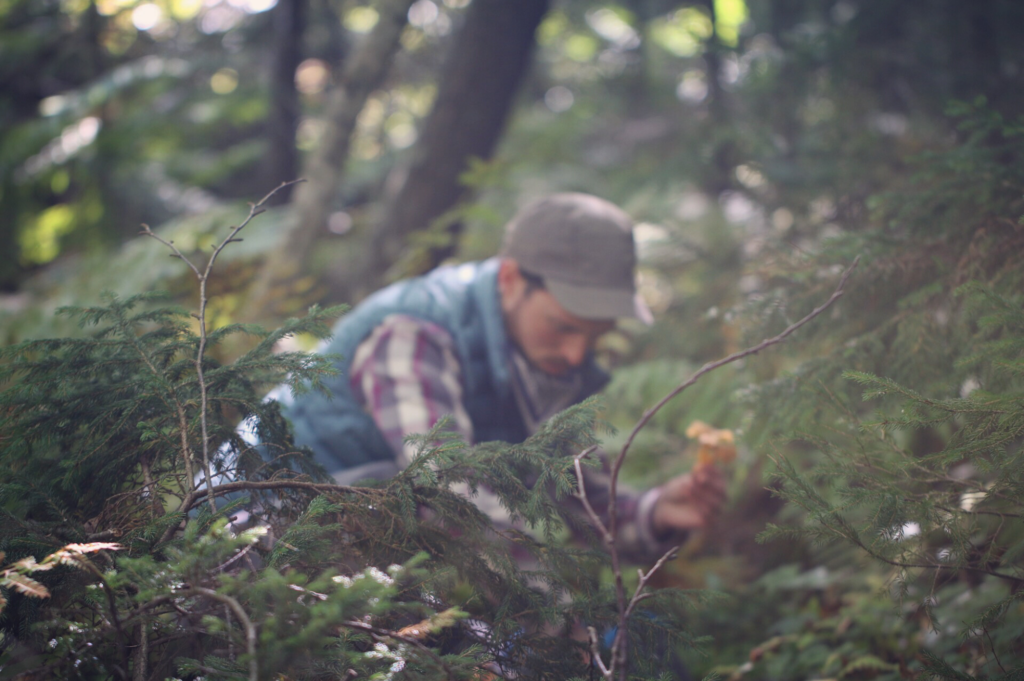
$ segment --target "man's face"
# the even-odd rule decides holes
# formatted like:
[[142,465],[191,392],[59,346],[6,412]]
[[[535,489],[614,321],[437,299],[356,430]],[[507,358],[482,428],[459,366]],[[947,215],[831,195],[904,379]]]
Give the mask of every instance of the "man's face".
[[567,312],[547,290],[541,289],[530,290],[515,261],[504,259],[499,270],[499,288],[503,313],[510,336],[531,363],[550,375],[563,375],[573,368],[580,366],[600,336],[612,329],[616,323],[612,320],[592,320],[579,318]]

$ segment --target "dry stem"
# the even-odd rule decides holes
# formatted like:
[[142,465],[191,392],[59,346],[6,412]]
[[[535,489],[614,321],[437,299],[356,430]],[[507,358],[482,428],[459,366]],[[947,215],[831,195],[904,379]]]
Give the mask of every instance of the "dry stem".
[[258,681],[259,677],[258,662],[256,654],[256,646],[257,634],[256,629],[247,615],[244,609],[236,599],[211,589],[200,587],[193,587],[179,595],[202,595],[222,603],[231,611],[245,630],[247,651],[249,658],[249,681]]
[[[202,271],[191,261],[170,241],[162,239],[151,230],[148,225],[142,225],[142,233],[155,239],[169,248],[174,256],[185,262],[197,277],[200,286],[198,319],[199,323],[199,343],[195,363],[200,391],[200,415],[204,478],[208,488],[213,488],[213,478],[210,460],[207,412],[208,401],[207,388],[204,375],[203,362],[207,342],[206,311],[208,300],[206,289],[207,283],[214,264],[219,255],[228,244],[238,240],[236,236],[252,219],[266,210],[264,207],[268,200],[285,187],[304,181],[300,179],[282,183],[268,193],[258,202],[250,205],[250,213],[238,226],[232,227],[231,232],[215,248]],[[217,513],[213,495],[206,495],[212,512]],[[187,460],[189,453],[186,447],[185,455]],[[185,434],[183,423],[183,440]]]

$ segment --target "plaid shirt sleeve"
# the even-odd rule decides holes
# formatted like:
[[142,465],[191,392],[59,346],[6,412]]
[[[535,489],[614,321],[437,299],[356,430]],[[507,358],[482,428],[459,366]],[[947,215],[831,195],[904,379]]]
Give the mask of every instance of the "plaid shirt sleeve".
[[461,372],[450,334],[438,325],[406,315],[395,314],[385,318],[357,348],[351,366],[350,385],[358,402],[372,417],[394,452],[399,466],[405,468],[416,454],[416,448],[404,442],[405,436],[428,432],[443,415],[450,414],[453,418],[453,428],[468,442],[473,443],[472,424],[464,406]]

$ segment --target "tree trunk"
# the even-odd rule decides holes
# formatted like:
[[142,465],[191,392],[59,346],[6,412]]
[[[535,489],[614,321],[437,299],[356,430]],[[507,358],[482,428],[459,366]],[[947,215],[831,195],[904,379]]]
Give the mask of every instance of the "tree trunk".
[[[329,273],[333,292],[344,291],[349,300],[355,300],[385,282],[385,271],[399,259],[410,233],[428,228],[437,219],[457,205],[468,190],[458,179],[466,169],[471,158],[489,159],[498,143],[520,84],[530,64],[535,30],[549,7],[550,0],[475,0],[467,11],[465,21],[447,58],[435,103],[425,122],[410,163],[402,170],[406,176],[397,193],[389,200],[384,217],[370,238],[371,245],[360,269]],[[416,270],[428,270],[453,251],[453,245],[429,250],[417,263]],[[446,226],[454,239],[462,227],[458,223]]]
[[[714,0],[701,0],[711,19],[712,33],[707,42],[704,55],[708,87],[707,100],[711,119],[716,126],[727,128],[731,117],[726,99],[727,93],[722,84],[722,58],[725,48],[720,38]],[[726,138],[716,144],[712,153],[712,163],[701,187],[712,196],[717,196],[722,192],[732,187],[732,170],[736,163],[736,155],[735,142]]]
[[[299,162],[295,139],[301,111],[298,93],[295,87],[295,72],[302,59],[302,39],[305,28],[307,0],[282,0],[273,11],[274,52],[270,86],[270,108],[267,124],[268,152],[264,167],[266,176],[262,184],[269,188],[297,178],[299,171]],[[272,205],[279,205],[289,202],[293,187],[287,187],[272,198]]]
[[316,151],[308,159],[303,169],[304,183],[297,185],[288,226],[282,235],[280,248],[272,252],[250,295],[250,317],[257,318],[274,311],[275,303],[303,273],[316,238],[325,228],[343,172],[357,118],[370,94],[380,86],[400,45],[399,40],[407,22],[408,10],[415,0],[382,0],[377,6],[379,20],[371,33],[350,54],[346,60],[338,88],[332,92],[326,108],[327,125]]

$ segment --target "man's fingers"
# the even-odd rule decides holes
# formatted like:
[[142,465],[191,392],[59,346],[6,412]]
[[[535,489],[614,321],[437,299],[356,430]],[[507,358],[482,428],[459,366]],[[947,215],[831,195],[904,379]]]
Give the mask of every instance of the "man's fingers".
[[691,475],[691,483],[689,491],[689,496],[694,503],[709,505],[716,507],[721,505],[725,501],[726,495],[726,484],[724,476],[717,467],[711,465],[698,467]]
[[661,489],[661,496],[655,509],[654,524],[662,530],[675,529],[701,529],[707,527],[721,508],[726,498],[726,489],[725,478],[721,471],[712,465],[697,467],[693,472],[670,480]]
[[696,485],[704,487],[718,487],[724,490],[725,486],[725,476],[719,467],[713,464],[697,465],[691,473],[691,477]]
[[707,519],[706,515],[693,506],[674,505],[665,510],[660,519],[662,526],[666,528],[680,530],[690,530],[703,528],[707,523]]

